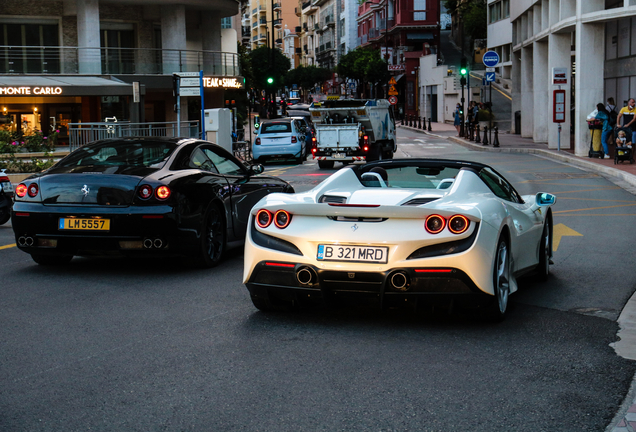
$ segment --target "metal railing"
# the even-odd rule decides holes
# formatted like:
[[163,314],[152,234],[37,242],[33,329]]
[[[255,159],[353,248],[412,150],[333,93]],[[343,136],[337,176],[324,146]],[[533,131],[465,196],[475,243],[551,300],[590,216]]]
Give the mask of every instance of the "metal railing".
[[181,50],[141,48],[99,48],[40,46],[0,46],[0,74],[164,74],[171,74],[175,72],[195,72],[201,70],[208,74],[232,76],[240,75],[238,54],[234,53],[213,51]]
[[[104,139],[125,137],[140,136],[177,137],[177,121],[174,122],[158,122],[140,123],[118,122],[73,123],[69,123],[69,150],[73,151],[82,146],[92,141]],[[181,136],[193,138],[199,137],[199,121],[181,121]]]

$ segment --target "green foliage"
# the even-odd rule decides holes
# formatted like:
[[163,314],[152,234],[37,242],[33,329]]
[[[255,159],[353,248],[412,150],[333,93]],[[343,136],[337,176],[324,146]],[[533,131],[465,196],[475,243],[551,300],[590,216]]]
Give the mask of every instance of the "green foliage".
[[323,82],[331,78],[331,73],[328,69],[315,66],[316,65],[305,66],[301,65],[289,71],[285,79],[285,84],[290,88],[294,83],[300,88],[306,91],[310,91],[314,86]]
[[467,35],[474,41],[476,39],[483,39],[487,38],[487,13],[486,4],[481,1],[477,1],[473,0],[465,9],[466,10],[462,13],[463,17],[462,21]]
[[356,81],[359,90],[362,82],[367,82],[375,84],[388,81],[390,77],[386,61],[380,57],[380,51],[367,48],[357,48],[341,57],[337,67],[340,77]]
[[[49,168],[56,163],[50,159],[46,160],[37,158],[33,158],[29,161],[18,158],[13,154],[9,156],[0,158],[0,169],[5,169],[7,173],[22,173],[39,172]],[[45,158],[50,155],[45,154]]]
[[[254,76],[253,82],[251,87],[258,89],[268,89],[275,90],[283,87],[285,81],[285,77],[291,65],[290,60],[278,50],[273,50],[266,46],[262,46],[249,53],[249,58]],[[273,84],[267,84],[267,78],[272,77],[274,81]]]

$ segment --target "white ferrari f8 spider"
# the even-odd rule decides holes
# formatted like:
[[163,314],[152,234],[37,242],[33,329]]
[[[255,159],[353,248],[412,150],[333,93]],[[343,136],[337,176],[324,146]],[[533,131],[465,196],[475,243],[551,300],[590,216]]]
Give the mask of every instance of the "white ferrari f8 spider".
[[517,277],[527,273],[538,273],[539,278],[547,278],[552,256],[552,206],[557,201],[554,195],[542,192],[522,197],[504,177],[485,164],[453,160],[415,159],[395,159],[342,168],[309,192],[291,194],[273,193],[261,199],[251,211],[246,240],[243,277],[255,307],[261,310],[281,309],[310,300],[367,297],[378,300],[381,306],[399,302],[448,302],[452,305],[480,309],[491,319],[502,320],[508,308],[509,295],[518,290]]

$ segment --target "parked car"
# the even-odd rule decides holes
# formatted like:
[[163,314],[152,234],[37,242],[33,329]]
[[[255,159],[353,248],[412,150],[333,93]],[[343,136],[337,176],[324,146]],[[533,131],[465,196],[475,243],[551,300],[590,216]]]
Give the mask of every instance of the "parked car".
[[257,135],[252,145],[252,154],[254,159],[260,162],[264,162],[269,159],[294,159],[300,165],[306,158],[309,147],[305,144],[305,135],[302,129],[302,125],[298,119],[288,118],[282,118],[274,120],[268,120],[261,123],[257,131]]
[[202,267],[211,267],[219,263],[229,243],[244,240],[250,210],[255,203],[270,192],[293,193],[293,187],[281,179],[262,175],[263,165],[246,166],[223,148],[210,142],[193,139],[146,137],[132,137],[97,141],[81,147],[45,171],[29,177],[16,187],[12,224],[18,249],[27,253],[39,264],[66,264],[76,255],[182,256]]
[[393,304],[443,302],[445,307],[459,306],[481,310],[490,319],[501,320],[507,312],[509,295],[518,290],[517,277],[534,271],[542,280],[548,277],[552,254],[553,222],[551,207],[557,201],[554,195],[542,192],[522,197],[507,180],[488,165],[456,160],[401,159],[380,161],[343,168],[309,191],[295,194],[272,194],[265,197],[252,209],[244,256],[244,280],[256,308],[267,311],[318,300],[346,298],[375,300],[382,306]]
[[10,220],[11,215],[11,211],[13,204],[13,197],[14,193],[12,184],[9,178],[5,173],[4,170],[0,170],[0,225],[4,224]]

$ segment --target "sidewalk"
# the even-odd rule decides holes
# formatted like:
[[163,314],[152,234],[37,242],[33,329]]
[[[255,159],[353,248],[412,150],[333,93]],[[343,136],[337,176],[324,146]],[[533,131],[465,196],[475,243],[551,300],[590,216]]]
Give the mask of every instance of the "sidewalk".
[[[636,194],[636,164],[630,164],[629,161],[620,162],[615,165],[613,157],[608,159],[593,158],[576,156],[571,149],[564,149],[560,151],[549,149],[547,143],[534,143],[530,138],[523,138],[519,135],[503,133],[499,135],[499,148],[494,148],[491,142],[487,145],[479,144],[457,136],[457,131],[453,125],[442,123],[431,123],[431,132],[408,126],[403,126],[399,123],[398,127],[403,129],[448,139],[463,146],[479,151],[527,153],[536,154],[556,160],[560,162],[573,165],[587,170],[594,171],[606,176],[611,177],[614,182],[620,182],[621,186],[630,192]],[[613,156],[613,147],[609,152]],[[494,132],[492,136],[494,141]]]
[[[453,125],[441,123],[431,123],[431,131],[406,126],[398,125],[402,129],[448,139],[463,146],[479,151],[526,153],[536,154],[548,158],[601,174],[608,177],[614,182],[618,182],[620,186],[636,196],[636,163],[623,162],[614,165],[614,159],[603,159],[575,156],[572,150],[564,150],[560,151],[549,149],[547,144],[535,143],[530,139],[525,138],[512,134],[499,134],[499,141],[500,147],[496,148],[491,145],[478,144],[457,136],[457,131]],[[619,340],[611,345],[620,356],[629,359],[636,360],[636,292],[624,307],[618,319],[620,329],[617,335]],[[621,407],[610,424],[606,427],[606,432],[636,432],[636,375],[630,389],[623,402]]]

